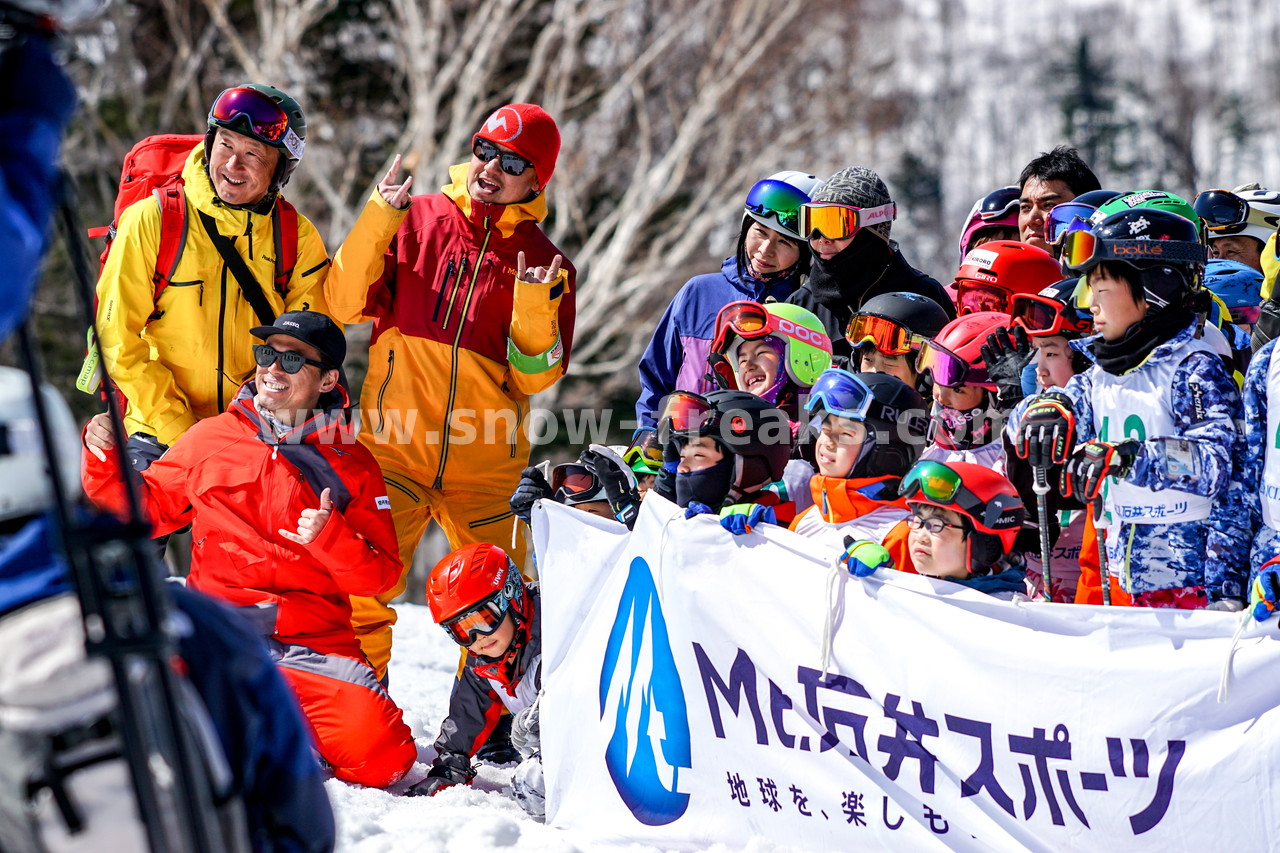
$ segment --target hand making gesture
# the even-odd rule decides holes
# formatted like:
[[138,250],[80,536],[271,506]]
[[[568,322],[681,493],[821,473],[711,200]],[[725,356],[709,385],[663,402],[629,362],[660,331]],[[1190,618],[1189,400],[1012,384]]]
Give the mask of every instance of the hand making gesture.
[[524,281],[539,283],[549,283],[555,281],[560,275],[562,256],[557,254],[549,267],[527,267],[524,253],[521,250],[518,254],[517,263],[517,278]]
[[277,531],[282,536],[300,545],[308,545],[318,537],[326,524],[333,510],[333,505],[330,499],[330,489],[325,487],[320,496],[320,507],[316,509],[303,509],[298,520],[296,533],[290,532],[282,528]]
[[397,210],[402,210],[408,207],[410,200],[410,190],[413,180],[412,176],[406,177],[403,183],[396,183],[401,165],[401,155],[397,154],[383,180],[378,184],[377,189],[386,202]]

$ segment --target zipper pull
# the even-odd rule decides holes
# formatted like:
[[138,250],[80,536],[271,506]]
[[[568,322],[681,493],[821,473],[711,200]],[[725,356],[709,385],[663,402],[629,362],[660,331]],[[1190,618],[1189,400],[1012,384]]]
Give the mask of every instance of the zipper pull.
[[279,446],[278,444],[273,445],[272,456],[272,460],[276,459],[278,454]]

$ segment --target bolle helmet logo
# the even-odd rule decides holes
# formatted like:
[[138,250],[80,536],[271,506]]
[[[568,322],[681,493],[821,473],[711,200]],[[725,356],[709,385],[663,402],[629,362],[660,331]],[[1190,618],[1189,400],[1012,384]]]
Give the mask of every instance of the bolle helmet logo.
[[515,110],[504,106],[493,113],[484,124],[484,137],[492,142],[505,143],[517,138],[523,130],[521,117]]
[[613,720],[613,732],[606,747],[605,762],[611,778],[624,803],[638,820],[649,826],[666,825],[682,817],[688,806],[690,795],[679,791],[679,769],[691,767],[691,741],[687,708],[656,587],[645,559],[633,558],[604,654],[599,692],[601,720]]

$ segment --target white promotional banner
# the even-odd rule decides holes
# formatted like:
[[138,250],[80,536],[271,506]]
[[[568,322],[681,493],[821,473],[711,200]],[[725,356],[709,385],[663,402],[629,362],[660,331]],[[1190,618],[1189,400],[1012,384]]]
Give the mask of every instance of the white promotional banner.
[[588,850],[641,843],[665,849],[742,848],[758,837],[805,850],[1259,850],[1280,844],[1280,800],[1273,780],[1280,762],[1280,637],[1276,624],[1241,627],[1240,614],[1004,602],[943,581],[886,571],[861,580],[836,569],[815,543],[769,525],[735,538],[708,515],[687,520],[676,506],[649,493],[634,531],[544,500],[533,516],[543,594],[542,748],[547,784],[547,821]]

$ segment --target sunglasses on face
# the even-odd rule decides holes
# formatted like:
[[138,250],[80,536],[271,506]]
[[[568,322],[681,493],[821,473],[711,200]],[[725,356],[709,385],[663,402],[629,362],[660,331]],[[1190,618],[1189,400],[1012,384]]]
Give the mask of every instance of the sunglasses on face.
[[266,344],[254,344],[253,350],[256,363],[259,367],[268,368],[279,359],[282,371],[291,375],[297,374],[305,365],[313,365],[322,371],[334,369],[322,362],[309,359],[299,353],[290,351],[279,351]]
[[555,467],[552,471],[550,482],[554,501],[571,505],[576,499],[599,491],[600,485],[596,476],[583,465],[576,463],[563,463]]
[[705,398],[688,392],[678,391],[671,394],[665,399],[662,411],[659,417],[657,434],[660,443],[665,444],[670,441],[673,434],[695,437],[709,434],[716,426],[715,411]]
[[955,389],[961,388],[967,384],[976,384],[990,382],[985,368],[972,366],[959,356],[932,340],[927,340],[921,349],[916,362],[917,373],[928,373],[935,384]]
[[1018,294],[1013,296],[1010,308],[1011,323],[1020,325],[1033,337],[1061,335],[1066,332],[1088,333],[1091,329],[1093,323],[1082,318],[1075,311],[1069,313],[1068,307],[1055,300],[1037,295]]
[[474,644],[478,637],[491,635],[501,627],[507,610],[505,603],[500,597],[489,599],[473,609],[448,620],[441,622],[441,626],[455,642],[464,647]]
[[502,151],[494,143],[482,138],[476,138],[473,148],[473,155],[482,161],[487,163],[497,158],[502,171],[513,176],[521,176],[526,169],[532,168],[532,162],[516,154]]

